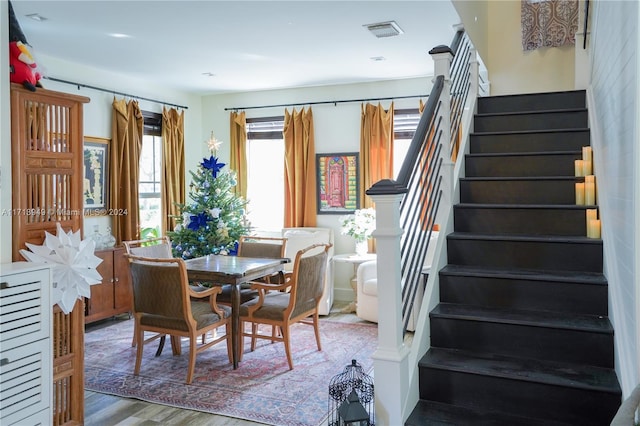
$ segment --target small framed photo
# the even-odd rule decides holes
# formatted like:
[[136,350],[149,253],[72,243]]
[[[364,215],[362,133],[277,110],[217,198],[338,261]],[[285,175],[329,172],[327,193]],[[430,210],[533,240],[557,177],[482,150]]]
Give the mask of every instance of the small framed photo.
[[109,151],[110,139],[86,136],[84,138],[83,191],[84,209],[88,209],[97,211],[102,209],[105,213],[108,206],[107,202],[109,191],[108,185],[109,181],[108,177],[109,169]]
[[351,213],[359,208],[359,174],[358,153],[353,152],[351,153],[338,153],[316,154],[317,166],[317,214],[342,214]]

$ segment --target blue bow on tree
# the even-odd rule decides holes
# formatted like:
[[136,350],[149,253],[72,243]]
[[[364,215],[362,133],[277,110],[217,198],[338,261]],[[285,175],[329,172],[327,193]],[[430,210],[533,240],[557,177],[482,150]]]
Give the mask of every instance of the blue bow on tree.
[[207,221],[209,216],[205,213],[200,213],[196,215],[191,215],[189,224],[188,224],[187,228],[191,230],[196,231],[200,229],[201,227],[206,226]]
[[229,255],[232,256],[237,256],[238,254],[239,241],[235,241],[234,246],[233,248],[229,249]]
[[212,172],[213,177],[216,178],[218,173],[225,165],[225,163],[219,163],[217,158],[213,156],[212,156],[208,159],[204,159],[202,163],[202,166],[207,169],[211,170]]

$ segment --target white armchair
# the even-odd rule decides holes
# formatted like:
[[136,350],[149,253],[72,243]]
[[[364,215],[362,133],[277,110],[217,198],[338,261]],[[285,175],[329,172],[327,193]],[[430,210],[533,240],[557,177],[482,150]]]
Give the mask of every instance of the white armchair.
[[[319,243],[324,244],[328,243],[332,245],[329,249],[328,253],[327,270],[325,276],[325,287],[318,309],[318,315],[329,315],[333,302],[333,293],[334,285],[331,259],[334,253],[334,234],[332,228],[308,227],[299,227],[297,228],[282,228],[282,237],[287,238],[285,256],[291,259],[292,263],[285,264],[285,272],[293,269],[293,260],[297,252],[311,245]],[[312,255],[316,254],[318,249],[314,249],[304,255]]]
[[361,263],[358,267],[356,277],[356,281],[357,285],[356,290],[357,294],[356,315],[362,319],[373,322],[378,322],[378,307],[377,284],[377,260],[372,260]]
[[[357,270],[356,279],[357,303],[356,310],[356,314],[359,318],[378,323],[377,260],[372,260],[360,264]],[[433,231],[431,237],[428,248],[423,269],[423,273],[429,274],[434,255],[439,232]],[[416,303],[412,312],[408,327],[409,330],[415,330],[415,322],[419,313],[419,308],[422,302],[423,291],[420,285],[416,295]]]

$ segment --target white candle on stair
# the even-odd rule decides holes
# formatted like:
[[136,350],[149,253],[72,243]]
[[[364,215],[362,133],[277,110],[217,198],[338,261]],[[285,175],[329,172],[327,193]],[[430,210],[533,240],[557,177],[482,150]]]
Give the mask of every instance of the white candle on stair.
[[591,182],[585,182],[584,185],[584,190],[585,194],[584,201],[585,205],[595,205],[595,183]]
[[601,221],[597,219],[590,219],[588,227],[589,225],[588,237],[591,238],[597,239],[601,238]]
[[586,212],[586,231],[587,237],[592,238],[591,234],[592,228],[590,224],[591,219],[592,220],[596,220],[597,218],[597,209],[587,209]]
[[585,184],[581,182],[577,182],[576,184],[575,182],[575,191],[576,205],[584,205],[585,203]]

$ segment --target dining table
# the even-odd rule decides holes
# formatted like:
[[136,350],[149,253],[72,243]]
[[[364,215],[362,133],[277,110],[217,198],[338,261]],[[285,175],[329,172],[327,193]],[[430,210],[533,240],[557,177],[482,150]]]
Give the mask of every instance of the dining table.
[[242,342],[242,331],[240,327],[240,288],[241,284],[284,271],[284,263],[290,263],[290,258],[258,258],[210,254],[201,257],[185,260],[188,277],[190,282],[205,282],[209,285],[221,286],[226,285],[231,285],[231,324],[233,368],[238,369],[240,349]]

